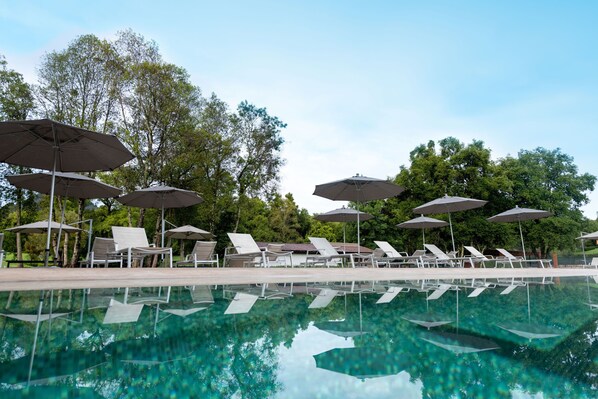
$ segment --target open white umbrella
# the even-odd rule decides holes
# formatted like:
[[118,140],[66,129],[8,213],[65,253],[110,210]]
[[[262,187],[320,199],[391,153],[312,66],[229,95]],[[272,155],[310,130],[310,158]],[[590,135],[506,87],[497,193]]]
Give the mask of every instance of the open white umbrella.
[[434,200],[419,206],[413,209],[414,213],[424,214],[447,213],[449,217],[449,222],[453,251],[456,251],[451,216],[452,212],[468,210],[478,208],[484,206],[488,201],[462,197],[445,195],[445,196]]
[[430,228],[443,227],[448,225],[449,223],[441,220],[427,217],[422,216],[418,217],[402,223],[398,224],[397,223],[397,227],[410,229],[414,229],[421,228],[422,230],[423,243],[425,246],[425,229]]
[[[99,133],[61,123],[48,119],[35,120],[15,121],[0,122],[0,161],[15,165],[48,170],[52,171],[52,180],[50,196],[50,206],[48,220],[48,230],[52,229],[49,224],[52,220],[55,172],[82,172],[104,170],[112,170],[134,158],[133,154],[113,135]],[[50,234],[48,234],[45,251],[45,265],[47,265],[50,251]]]
[[[383,199],[397,196],[405,190],[398,185],[388,180],[384,180],[357,175],[352,177],[324,184],[316,185],[313,195],[319,196],[333,200],[340,200],[353,201],[358,204],[372,200]],[[356,216],[357,222],[357,234],[358,254],[361,243],[360,240],[360,215],[358,212]]]
[[203,200],[196,192],[167,186],[156,186],[142,189],[141,189],[117,198],[118,201],[125,205],[143,208],[154,208],[161,209],[161,246],[164,247],[165,229],[164,210],[167,208],[183,208],[201,203]]
[[532,220],[543,218],[553,215],[550,212],[542,210],[538,210],[529,208],[520,208],[517,206],[514,208],[496,215],[486,219],[491,222],[518,222],[522,248],[524,259],[526,259],[526,254],[524,242],[521,225],[521,221]]
[[185,225],[176,228],[170,229],[165,232],[165,236],[174,239],[200,240],[210,240],[213,236],[210,232],[200,229],[190,225]]
[[583,231],[581,237],[577,237],[581,242],[582,249],[584,265],[587,265],[586,253],[585,252],[584,240],[588,239],[589,240],[598,240],[598,231],[591,233],[585,233],[584,235]]

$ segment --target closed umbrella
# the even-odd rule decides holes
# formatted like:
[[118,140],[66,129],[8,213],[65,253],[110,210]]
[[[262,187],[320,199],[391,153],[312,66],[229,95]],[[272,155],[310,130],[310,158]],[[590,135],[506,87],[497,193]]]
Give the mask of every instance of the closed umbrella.
[[[52,171],[54,177],[55,171],[66,172],[81,172],[103,170],[112,170],[134,158],[133,154],[113,135],[103,134],[64,124],[48,119],[37,120],[0,122],[0,161],[15,165],[48,170]],[[54,181],[53,177],[51,186],[50,199],[50,207],[48,219],[48,230],[51,230],[50,223],[53,211]],[[45,264],[47,265],[50,249],[50,234],[48,234],[45,251]]]
[[[324,184],[316,185],[313,195],[319,196],[333,200],[343,200],[356,202],[357,204],[366,202],[372,200],[383,199],[398,196],[405,189],[390,181],[357,175],[352,177]],[[357,235],[358,253],[360,246],[360,215],[358,212],[356,216],[357,222]]]
[[489,218],[486,220],[493,222],[518,222],[522,248],[524,259],[526,259],[526,254],[523,237],[521,225],[521,221],[532,220],[543,218],[553,215],[547,211],[539,210],[528,208],[520,208],[517,206],[514,208],[496,215]]
[[456,251],[451,216],[452,212],[468,210],[478,208],[484,206],[488,201],[462,197],[445,195],[445,196],[426,203],[413,209],[413,213],[424,214],[447,213],[449,217],[449,222],[453,251]]
[[437,219],[432,218],[421,216],[399,224],[397,224],[397,227],[405,228],[410,229],[414,229],[421,228],[422,230],[423,243],[425,246],[425,229],[427,228],[444,227],[450,223]]
[[[370,214],[353,209],[347,208],[343,206],[343,207],[321,214],[315,215],[314,218],[321,221],[330,222],[344,222],[342,223],[357,221],[358,216],[361,221],[369,220],[374,217]],[[346,244],[345,230],[345,226],[343,223],[343,248],[345,248]]]
[[[86,176],[73,173],[68,173],[54,172],[54,193],[63,197],[70,197],[83,199],[116,197],[123,192],[119,189]],[[12,184],[17,187],[35,191],[45,194],[50,194],[52,190],[52,174],[44,172],[36,173],[6,176],[7,180]],[[88,239],[88,252],[90,247],[92,227],[90,223],[90,233]],[[64,223],[64,215],[65,207],[63,206],[60,223]],[[61,231],[59,228],[58,241],[60,243]]]
[[155,186],[136,191],[117,198],[118,201],[125,205],[143,208],[152,208],[161,209],[161,246],[164,247],[165,228],[164,211],[167,208],[183,208],[201,203],[203,200],[196,192],[167,186]]

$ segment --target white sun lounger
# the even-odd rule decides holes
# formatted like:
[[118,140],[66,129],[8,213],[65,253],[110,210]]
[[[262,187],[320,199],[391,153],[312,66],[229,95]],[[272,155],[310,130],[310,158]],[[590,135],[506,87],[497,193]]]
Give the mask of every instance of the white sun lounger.
[[130,269],[131,265],[131,261],[133,257],[139,258],[143,260],[144,257],[149,255],[162,254],[168,255],[169,261],[169,266],[173,268],[172,259],[172,248],[168,247],[156,247],[149,244],[145,230],[142,228],[130,227],[112,226],[112,230],[116,251],[127,255],[127,264]]
[[239,314],[248,313],[251,309],[259,297],[256,295],[249,294],[241,292],[237,292],[235,296],[223,314]]
[[134,322],[138,320],[144,305],[142,304],[124,304],[116,300],[110,299],[110,304],[106,312],[103,322],[103,324],[116,324]]
[[327,289],[325,288],[320,290],[320,291],[316,297],[311,303],[308,308],[311,309],[323,308],[329,305],[339,292],[337,290]]

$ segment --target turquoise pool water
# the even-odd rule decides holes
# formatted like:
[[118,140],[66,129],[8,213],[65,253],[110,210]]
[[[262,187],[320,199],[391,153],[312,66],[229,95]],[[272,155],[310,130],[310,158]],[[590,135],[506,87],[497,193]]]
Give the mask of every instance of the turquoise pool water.
[[373,282],[231,286],[196,286],[0,292],[0,397],[144,398],[561,398],[598,398],[598,308],[598,283],[585,278]]

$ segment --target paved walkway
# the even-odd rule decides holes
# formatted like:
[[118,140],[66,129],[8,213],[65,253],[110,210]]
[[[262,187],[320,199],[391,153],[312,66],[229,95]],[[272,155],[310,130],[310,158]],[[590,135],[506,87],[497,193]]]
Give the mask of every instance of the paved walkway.
[[11,269],[1,268],[0,273],[0,291],[17,290],[96,288],[154,286],[163,286],[264,283],[346,281],[371,281],[437,279],[499,278],[516,277],[539,277],[598,276],[598,269],[565,268],[543,269],[534,268],[514,269],[429,268],[423,269],[413,269],[386,268],[374,269],[360,268],[356,269],[324,268],[196,268],[165,268],[101,269],[17,268]]

